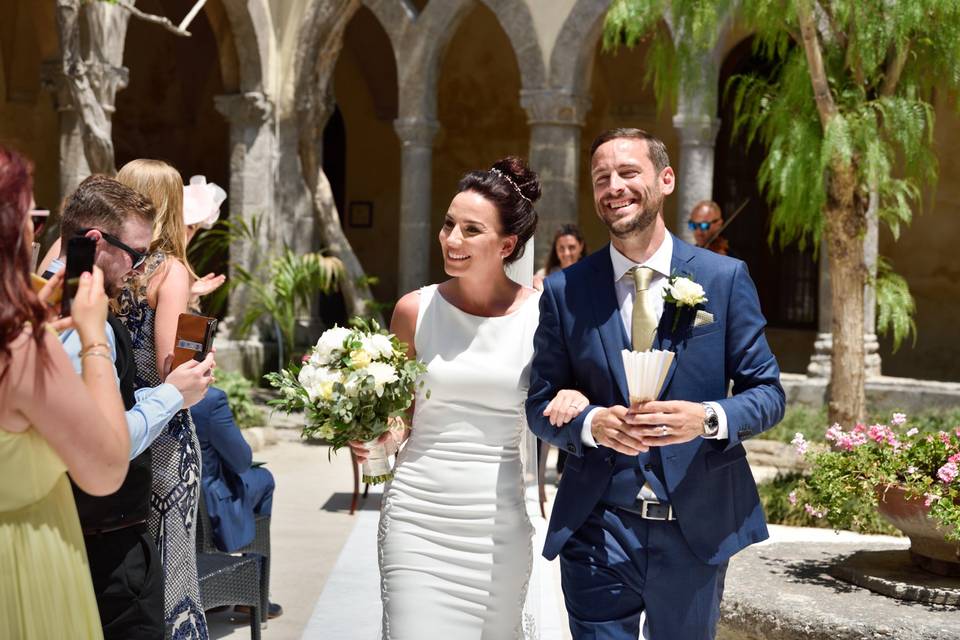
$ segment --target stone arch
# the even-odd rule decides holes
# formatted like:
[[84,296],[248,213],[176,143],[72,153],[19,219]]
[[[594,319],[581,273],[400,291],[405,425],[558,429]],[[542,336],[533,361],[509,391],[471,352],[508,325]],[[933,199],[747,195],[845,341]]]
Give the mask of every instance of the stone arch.
[[221,0],[229,21],[239,64],[239,88],[241,92],[269,91],[265,84],[269,78],[276,46],[270,11],[266,0]]
[[395,61],[397,57],[396,53],[402,41],[404,34],[412,27],[415,16],[408,3],[398,0],[363,0],[363,5],[373,13],[386,33],[393,47]]
[[550,60],[550,74],[549,83],[551,87],[562,88],[574,93],[588,93],[597,43],[601,35],[604,17],[610,4],[610,0],[578,0],[567,17],[553,47]]
[[545,88],[547,78],[543,55],[537,38],[533,36],[536,31],[528,4],[514,0],[481,0],[494,14],[511,43],[520,72],[522,90],[532,90]]

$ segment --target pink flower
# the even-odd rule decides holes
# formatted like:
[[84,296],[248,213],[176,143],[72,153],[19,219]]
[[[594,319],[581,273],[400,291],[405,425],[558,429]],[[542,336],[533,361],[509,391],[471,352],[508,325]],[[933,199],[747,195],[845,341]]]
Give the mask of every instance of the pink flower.
[[934,501],[939,499],[939,495],[927,493],[925,495],[925,499],[924,504],[926,507],[930,507]]
[[938,432],[938,437],[941,442],[946,445],[950,444],[951,437],[949,433],[944,431]]
[[956,463],[960,464],[960,452],[959,452],[952,455],[948,458],[948,462]]
[[958,474],[958,464],[955,462],[948,462],[938,469],[937,476],[944,484],[949,484],[954,481]]
[[825,431],[825,438],[830,441],[834,441],[839,440],[843,433],[843,431],[839,424],[835,423]]
[[906,422],[906,414],[902,413],[893,413],[892,417],[891,422],[894,426],[900,426]]
[[917,469],[915,466],[911,465],[906,470],[907,473],[912,475],[916,473]]
[[916,427],[909,429],[906,433],[907,436],[912,436],[917,434],[919,430]]
[[827,509],[822,510],[816,509],[811,505],[809,503],[805,503],[804,508],[807,514],[815,518],[819,519],[825,517],[828,511]]
[[795,489],[788,494],[788,500],[791,505],[796,505],[797,501],[797,497]]
[[797,454],[801,456],[805,455],[807,450],[808,444],[801,433],[797,432],[791,442],[795,447]]

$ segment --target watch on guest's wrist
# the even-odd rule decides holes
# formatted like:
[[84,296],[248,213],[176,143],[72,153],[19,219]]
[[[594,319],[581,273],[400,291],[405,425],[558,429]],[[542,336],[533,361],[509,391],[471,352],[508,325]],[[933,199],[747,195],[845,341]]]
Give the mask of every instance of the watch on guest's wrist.
[[703,431],[702,436],[706,438],[715,438],[719,431],[719,419],[717,414],[713,407],[706,403],[701,403],[704,409],[705,415],[703,422]]

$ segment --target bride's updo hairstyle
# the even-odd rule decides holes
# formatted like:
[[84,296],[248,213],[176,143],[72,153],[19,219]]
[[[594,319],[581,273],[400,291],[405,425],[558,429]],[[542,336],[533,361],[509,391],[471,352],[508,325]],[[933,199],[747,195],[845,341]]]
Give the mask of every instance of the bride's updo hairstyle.
[[541,196],[541,187],[538,175],[528,167],[522,158],[509,156],[497,161],[488,171],[473,171],[466,174],[458,184],[458,192],[469,191],[476,192],[494,204],[498,211],[504,235],[517,235],[518,241],[512,253],[504,259],[504,263],[511,263],[522,257],[526,243],[534,234],[538,219],[533,204]]

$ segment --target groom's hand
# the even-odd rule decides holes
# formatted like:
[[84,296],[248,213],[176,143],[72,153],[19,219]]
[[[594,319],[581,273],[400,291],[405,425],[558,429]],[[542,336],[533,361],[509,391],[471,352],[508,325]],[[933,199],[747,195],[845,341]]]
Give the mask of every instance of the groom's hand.
[[640,439],[630,433],[637,428],[625,422],[629,410],[625,407],[617,405],[607,408],[601,408],[593,416],[591,424],[591,433],[595,441],[600,445],[613,449],[618,452],[628,455],[636,455],[649,449]]
[[648,447],[682,443],[690,441],[702,435],[705,412],[702,404],[685,401],[652,401],[637,405],[631,410],[626,419],[632,427],[630,431],[632,436]]

